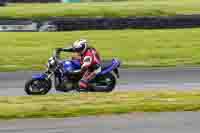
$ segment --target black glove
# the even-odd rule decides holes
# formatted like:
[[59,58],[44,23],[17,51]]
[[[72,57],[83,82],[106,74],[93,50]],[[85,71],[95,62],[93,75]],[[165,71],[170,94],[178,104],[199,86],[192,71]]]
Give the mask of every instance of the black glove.
[[61,52],[62,50],[62,48],[56,48],[57,53],[58,52]]
[[62,50],[62,48],[56,48],[55,51],[57,52],[55,53],[56,55],[55,54],[56,58],[59,58],[60,53]]

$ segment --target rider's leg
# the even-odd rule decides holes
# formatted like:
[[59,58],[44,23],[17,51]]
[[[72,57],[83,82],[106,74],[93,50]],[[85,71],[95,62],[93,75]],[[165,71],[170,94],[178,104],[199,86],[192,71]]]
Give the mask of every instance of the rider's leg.
[[87,76],[90,72],[87,70],[84,74],[82,78],[79,82],[79,88],[82,89],[86,89],[88,86]]
[[79,82],[79,88],[82,89],[87,89],[89,85],[89,82],[95,78],[97,74],[101,72],[101,67],[98,68],[93,71],[88,71],[90,70],[86,71],[86,72],[83,77]]

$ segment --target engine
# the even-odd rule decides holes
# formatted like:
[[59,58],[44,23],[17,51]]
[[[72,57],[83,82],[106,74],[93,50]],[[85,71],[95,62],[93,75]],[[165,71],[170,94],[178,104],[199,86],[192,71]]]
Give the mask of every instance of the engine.
[[72,76],[69,76],[71,77],[65,77],[65,78],[61,80],[57,77],[55,77],[55,86],[56,90],[62,91],[66,92],[72,90],[76,87],[77,87],[77,82],[74,78],[76,77]]

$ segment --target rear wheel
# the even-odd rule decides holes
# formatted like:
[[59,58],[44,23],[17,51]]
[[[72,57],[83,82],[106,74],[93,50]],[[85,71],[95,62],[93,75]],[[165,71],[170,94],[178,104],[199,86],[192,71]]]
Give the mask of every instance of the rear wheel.
[[113,91],[114,87],[115,89],[116,84],[116,80],[115,76],[111,73],[109,73],[107,74],[96,78],[95,83],[95,88],[94,86],[93,91],[98,92],[109,92]]
[[29,95],[44,95],[48,93],[51,88],[51,80],[49,79],[50,80],[42,79],[43,80],[35,79],[30,79],[32,80],[28,80],[25,84],[25,92]]

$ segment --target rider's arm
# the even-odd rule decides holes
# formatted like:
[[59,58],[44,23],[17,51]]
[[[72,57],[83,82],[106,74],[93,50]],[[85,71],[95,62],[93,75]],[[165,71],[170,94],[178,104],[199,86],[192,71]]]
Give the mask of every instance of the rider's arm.
[[73,48],[56,48],[56,56],[59,57],[61,51],[62,52],[74,52]]
[[61,48],[61,51],[66,52],[75,52],[73,48],[69,47],[71,48]]
[[70,47],[71,48],[56,48],[56,51],[59,53],[63,51],[64,52],[74,52],[74,49]]

